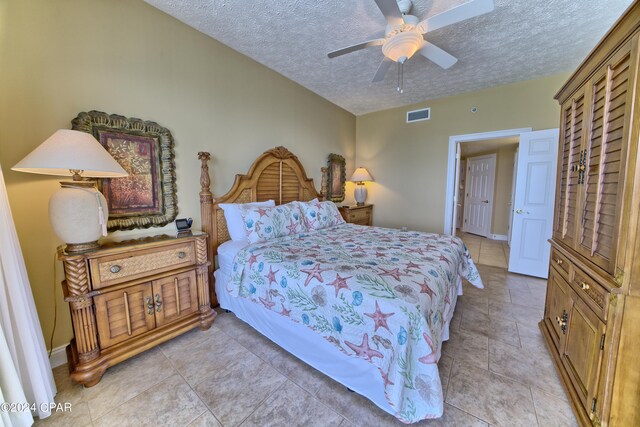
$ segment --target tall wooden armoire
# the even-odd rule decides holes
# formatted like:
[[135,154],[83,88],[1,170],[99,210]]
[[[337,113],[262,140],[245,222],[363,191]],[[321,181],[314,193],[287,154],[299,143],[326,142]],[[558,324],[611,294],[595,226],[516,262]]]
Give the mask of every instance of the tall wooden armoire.
[[640,2],[635,1],[555,96],[561,105],[560,144],[551,258],[544,317],[540,327],[580,425],[640,426],[640,157],[638,151],[640,132],[640,94],[638,83],[640,20]]

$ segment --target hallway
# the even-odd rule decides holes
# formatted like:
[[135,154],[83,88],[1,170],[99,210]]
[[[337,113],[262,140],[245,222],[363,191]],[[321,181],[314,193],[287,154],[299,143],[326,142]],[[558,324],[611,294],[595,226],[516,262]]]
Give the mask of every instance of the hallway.
[[456,235],[461,238],[467,247],[473,260],[477,264],[504,268],[508,268],[509,254],[510,249],[506,241],[493,240],[472,234],[462,232],[457,230]]

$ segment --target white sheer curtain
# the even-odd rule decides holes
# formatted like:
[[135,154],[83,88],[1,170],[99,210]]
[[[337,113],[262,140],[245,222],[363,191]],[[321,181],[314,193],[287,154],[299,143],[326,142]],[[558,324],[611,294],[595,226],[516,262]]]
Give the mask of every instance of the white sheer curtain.
[[[5,344],[0,343],[0,361],[2,365],[0,384],[5,402],[18,403],[11,400],[19,397],[23,391],[27,402],[36,406],[35,414],[41,418],[49,416],[50,412],[47,404],[54,401],[56,390],[54,381],[25,266],[10,208],[3,175],[0,167],[0,325]],[[14,381],[11,376],[5,377],[5,361],[10,359],[13,363]],[[27,422],[25,417],[12,420],[16,425],[30,425],[31,421]]]

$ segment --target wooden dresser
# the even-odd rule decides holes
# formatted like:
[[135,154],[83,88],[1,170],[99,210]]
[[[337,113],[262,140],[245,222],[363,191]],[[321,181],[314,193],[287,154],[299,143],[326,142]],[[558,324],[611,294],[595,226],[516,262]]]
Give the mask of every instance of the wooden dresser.
[[561,105],[561,127],[553,237],[545,311],[540,327],[580,425],[640,426],[640,416],[640,259],[640,157],[638,153],[640,126],[638,75],[640,25],[640,2],[635,2],[591,53],[556,96]]
[[210,307],[206,234],[195,232],[189,235],[180,237],[164,235],[118,242],[105,242],[97,250],[76,254],[64,253],[64,247],[59,248],[59,257],[63,263],[66,277],[63,283],[64,294],[70,307],[74,337],[67,349],[71,379],[88,387],[98,383],[107,368],[196,327],[206,330],[210,327],[216,315]]
[[372,226],[372,213],[373,205],[368,204],[363,206],[343,206],[339,207],[339,211],[346,222],[356,224],[368,226]]

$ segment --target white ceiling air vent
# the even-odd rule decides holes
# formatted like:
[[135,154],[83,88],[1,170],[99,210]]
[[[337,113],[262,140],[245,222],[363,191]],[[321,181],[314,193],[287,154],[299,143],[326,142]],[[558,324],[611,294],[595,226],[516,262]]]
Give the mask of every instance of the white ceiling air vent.
[[430,118],[430,108],[425,108],[419,110],[409,111],[407,112],[406,121],[408,123],[420,121],[429,120]]

